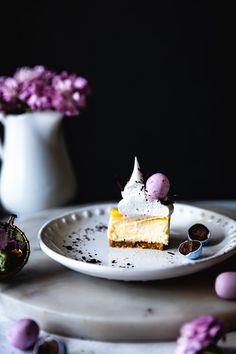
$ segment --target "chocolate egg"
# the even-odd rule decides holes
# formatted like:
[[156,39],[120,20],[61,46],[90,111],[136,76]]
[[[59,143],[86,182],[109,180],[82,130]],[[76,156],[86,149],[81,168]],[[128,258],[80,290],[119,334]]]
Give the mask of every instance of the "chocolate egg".
[[229,299],[236,300],[236,272],[223,272],[217,276],[215,283],[215,288],[216,294],[220,297],[224,299]]
[[164,174],[160,173],[156,173],[149,177],[146,183],[145,189],[146,189],[147,196],[149,200],[162,199],[166,198],[170,188],[170,184],[169,180]]
[[36,342],[38,338],[39,334],[39,327],[37,323],[33,320],[29,319],[21,319],[17,321],[6,331],[6,336],[8,340],[11,345],[22,350],[26,350],[31,348]]

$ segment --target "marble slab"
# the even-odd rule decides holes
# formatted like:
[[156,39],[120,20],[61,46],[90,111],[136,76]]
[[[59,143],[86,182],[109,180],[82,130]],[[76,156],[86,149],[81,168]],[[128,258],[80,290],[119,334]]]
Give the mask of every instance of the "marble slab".
[[[176,346],[176,342],[172,342],[168,341],[164,342],[151,342],[139,343],[109,342],[80,339],[65,337],[61,337],[65,343],[69,354],[76,354],[80,353],[87,354],[102,354],[106,353],[119,354],[142,354],[147,352],[150,354],[155,354],[159,353],[164,354],[173,354],[175,350]],[[1,354],[33,354],[33,350],[29,350],[23,351],[12,346],[6,341],[6,337],[5,333],[11,324],[11,321],[1,316],[0,323],[0,332]],[[227,334],[226,341],[220,340],[218,343],[218,345],[221,350],[221,354],[236,354],[236,332],[232,332]],[[46,332],[40,331],[39,337],[49,334]]]
[[[180,325],[196,316],[204,314],[214,314],[226,320],[228,324],[228,330],[236,330],[236,301],[225,301],[217,297],[214,290],[214,282],[218,273],[227,270],[236,270],[236,257],[234,256],[219,265],[193,275],[170,280],[165,280],[145,282],[126,282],[101,279],[80,274],[66,268],[46,256],[39,247],[37,239],[38,230],[49,219],[61,215],[78,207],[62,208],[44,211],[16,221],[16,225],[25,232],[31,242],[31,253],[29,261],[25,268],[10,282],[4,282],[0,284],[0,312],[12,320],[27,317],[34,318],[40,325],[46,331],[77,338],[85,338],[106,341],[153,341],[174,340],[177,336]],[[236,216],[236,208],[228,210],[219,205],[216,210],[231,217]]]

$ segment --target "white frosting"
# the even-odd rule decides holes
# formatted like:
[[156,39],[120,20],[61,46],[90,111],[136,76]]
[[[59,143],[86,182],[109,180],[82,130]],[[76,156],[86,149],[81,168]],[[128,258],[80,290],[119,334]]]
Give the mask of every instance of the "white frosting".
[[161,204],[160,200],[149,201],[145,193],[145,187],[142,173],[141,173],[137,157],[135,157],[134,168],[130,179],[121,193],[123,198],[118,204],[118,209],[120,213],[126,216],[131,217],[152,216],[165,217],[170,214],[170,208],[162,203]]

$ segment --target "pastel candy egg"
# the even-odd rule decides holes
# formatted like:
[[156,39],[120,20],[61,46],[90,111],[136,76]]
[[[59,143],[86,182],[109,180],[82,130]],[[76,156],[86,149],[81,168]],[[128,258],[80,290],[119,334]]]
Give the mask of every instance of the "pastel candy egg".
[[217,276],[215,283],[215,288],[216,294],[220,297],[224,299],[232,299],[236,300],[236,272],[223,272]]
[[163,199],[166,197],[169,191],[170,187],[169,179],[163,174],[161,173],[156,173],[149,177],[146,182],[146,186],[145,186],[148,199],[150,200]]
[[39,327],[37,323],[33,320],[29,319],[21,319],[17,321],[6,331],[6,336],[10,344],[15,347],[24,350],[30,349],[36,342],[38,338],[39,334]]

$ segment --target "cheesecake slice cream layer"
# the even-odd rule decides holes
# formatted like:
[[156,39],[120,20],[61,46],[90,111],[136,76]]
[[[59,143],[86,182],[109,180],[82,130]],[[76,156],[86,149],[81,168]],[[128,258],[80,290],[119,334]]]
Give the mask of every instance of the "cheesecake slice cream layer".
[[170,224],[170,216],[164,217],[153,217],[131,218],[125,217],[119,212],[117,208],[112,208],[110,211],[110,218],[108,228],[108,234],[109,242],[110,246],[117,247],[130,247],[162,249],[167,245],[169,240]]

